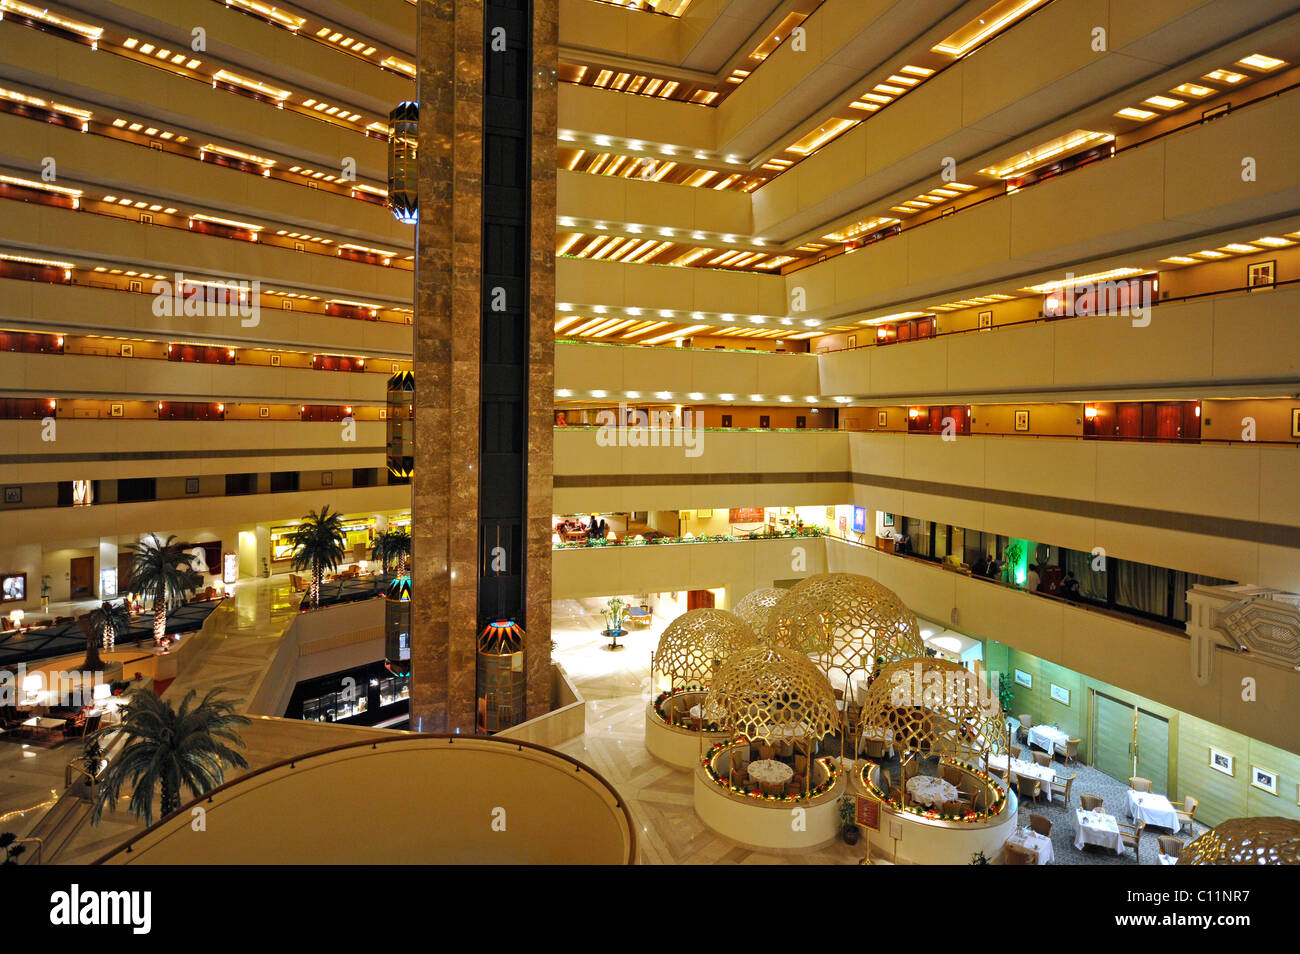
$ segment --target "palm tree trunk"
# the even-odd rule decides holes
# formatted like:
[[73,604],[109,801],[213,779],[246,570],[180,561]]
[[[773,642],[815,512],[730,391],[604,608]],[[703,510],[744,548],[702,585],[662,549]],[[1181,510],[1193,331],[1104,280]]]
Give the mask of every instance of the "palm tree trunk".
[[96,634],[92,629],[87,633],[86,646],[86,658],[81,668],[88,671],[97,671],[102,670],[103,665],[99,655],[98,639]]
[[165,637],[166,621],[166,602],[165,598],[155,595],[153,631],[153,637],[155,641],[155,645],[160,645]]
[[313,608],[319,608],[320,602],[320,592],[322,576],[322,568],[320,564],[316,563],[312,567],[312,573],[310,597],[310,603]]
[[180,808],[180,797],[178,788],[165,775],[161,781],[161,803],[160,808],[162,818],[167,816]]

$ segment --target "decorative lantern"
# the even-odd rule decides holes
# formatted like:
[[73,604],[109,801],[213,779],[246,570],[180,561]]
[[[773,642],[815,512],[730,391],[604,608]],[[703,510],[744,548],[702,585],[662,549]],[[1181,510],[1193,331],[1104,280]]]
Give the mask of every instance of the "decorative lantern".
[[403,371],[390,376],[387,387],[387,411],[386,452],[388,471],[395,477],[409,480],[413,472],[414,430],[414,401],[415,381],[412,371]]
[[418,222],[418,103],[407,101],[399,104],[389,115],[390,135],[389,153],[388,206],[399,222],[410,225]]
[[385,595],[385,666],[396,676],[409,676],[411,672],[410,653],[411,581],[409,576],[400,576],[392,578]]
[[476,675],[477,729],[481,732],[496,732],[522,722],[525,710],[524,629],[512,620],[499,620],[488,623],[478,640]]

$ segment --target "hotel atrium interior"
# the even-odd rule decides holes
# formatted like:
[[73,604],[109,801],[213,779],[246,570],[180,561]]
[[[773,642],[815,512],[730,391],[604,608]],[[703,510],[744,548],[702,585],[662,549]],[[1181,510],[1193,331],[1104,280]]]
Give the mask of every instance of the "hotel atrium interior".
[[0,0],[0,846],[19,865],[737,864],[1154,866],[1300,864],[1300,1],[1280,0],[46,0]]

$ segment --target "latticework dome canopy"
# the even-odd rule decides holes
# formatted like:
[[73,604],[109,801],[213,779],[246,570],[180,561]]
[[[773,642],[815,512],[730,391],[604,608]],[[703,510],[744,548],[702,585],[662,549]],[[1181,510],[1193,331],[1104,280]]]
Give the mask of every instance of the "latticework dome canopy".
[[846,573],[829,573],[809,577],[792,587],[772,611],[767,639],[773,645],[793,649],[816,657],[824,670],[848,682],[855,673],[872,674],[878,665],[924,655],[924,646],[915,616],[894,592],[866,576]]
[[1193,840],[1181,850],[1177,864],[1182,865],[1300,865],[1300,821],[1273,816],[1267,817],[1247,817],[1230,819]]
[[879,727],[893,730],[893,738],[903,752],[939,755],[974,761],[1007,750],[1007,728],[996,693],[959,663],[937,657],[921,657],[898,661],[885,666],[868,690],[859,717],[862,725],[874,729]]
[[736,652],[719,670],[709,701],[725,712],[731,733],[756,742],[815,741],[834,732],[839,723],[834,694],[824,674],[803,654],[771,646],[757,646]]
[[788,591],[774,587],[763,587],[754,590],[741,599],[733,609],[734,614],[746,622],[760,640],[767,641],[772,610]]
[[757,639],[747,623],[726,610],[704,608],[687,611],[672,621],[662,635],[653,659],[654,674],[669,678],[670,688],[679,688],[691,685],[711,685],[718,667],[739,650],[756,645]]

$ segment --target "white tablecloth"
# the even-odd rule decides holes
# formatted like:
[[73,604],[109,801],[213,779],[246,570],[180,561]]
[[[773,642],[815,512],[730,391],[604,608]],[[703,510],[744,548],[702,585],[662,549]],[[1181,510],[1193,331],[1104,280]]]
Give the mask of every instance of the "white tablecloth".
[[1162,854],[1158,854],[1158,863],[1161,865],[1176,865],[1178,861],[1178,856],[1174,856]]
[[1148,792],[1138,792],[1130,789],[1128,793],[1129,813],[1131,818],[1140,819],[1147,824],[1178,831],[1181,827],[1175,809],[1164,795]]
[[703,719],[709,721],[718,721],[724,714],[722,710],[716,707],[711,708],[705,711],[702,704],[696,704],[689,709],[689,713],[692,718]]
[[[1042,782],[1042,792],[1050,798],[1052,781],[1055,777],[1055,772],[1053,768],[1018,759],[1010,759],[1010,773],[1013,777],[1018,776],[1025,776],[1038,779]],[[987,765],[991,769],[1007,770],[1008,756],[1003,754],[990,756]]]
[[1077,849],[1081,849],[1086,845],[1095,845],[1121,853],[1123,849],[1116,819],[1108,813],[1078,809],[1075,812],[1076,817],[1074,845]]
[[933,807],[938,808],[945,802],[958,801],[958,790],[951,783],[939,778],[918,775],[908,780],[906,790],[911,801]]
[[784,763],[774,760],[757,760],[749,763],[748,772],[750,778],[761,784],[784,785],[793,778],[793,769]]
[[1044,865],[1054,860],[1054,852],[1051,839],[1028,828],[1018,828],[1007,840],[1007,844],[1016,844],[1024,848],[1037,852],[1038,857],[1037,864]]
[[1056,744],[1064,746],[1069,738],[1068,733],[1048,725],[1034,725],[1028,731],[1027,736],[1029,745],[1035,745],[1050,753],[1054,753]]

